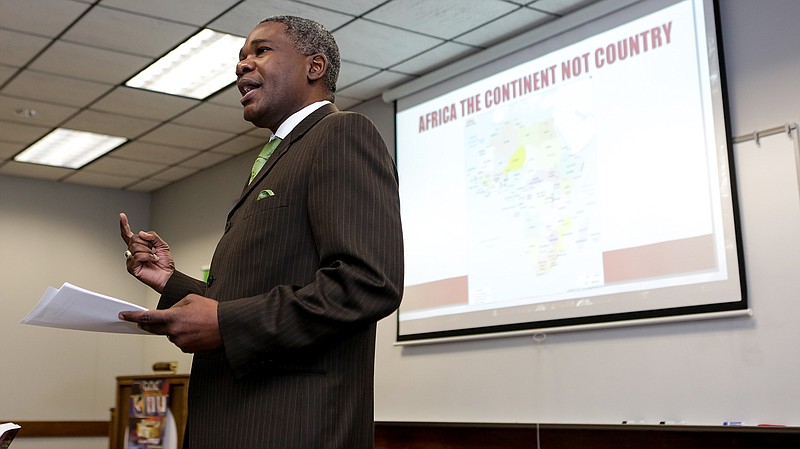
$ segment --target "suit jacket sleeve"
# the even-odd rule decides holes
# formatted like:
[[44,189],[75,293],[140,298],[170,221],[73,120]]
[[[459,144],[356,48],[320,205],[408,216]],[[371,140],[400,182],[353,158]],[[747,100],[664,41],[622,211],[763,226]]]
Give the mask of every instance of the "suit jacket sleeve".
[[160,299],[157,305],[157,309],[168,309],[187,295],[192,293],[200,295],[205,295],[206,284],[199,280],[190,277],[176,270],[170,278],[165,286]]

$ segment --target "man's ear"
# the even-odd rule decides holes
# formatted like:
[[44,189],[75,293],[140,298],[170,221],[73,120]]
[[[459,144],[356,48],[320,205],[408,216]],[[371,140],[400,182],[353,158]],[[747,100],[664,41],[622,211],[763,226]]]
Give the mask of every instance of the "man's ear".
[[325,74],[328,67],[328,61],[324,54],[320,53],[316,53],[308,57],[308,79],[311,81],[315,81],[322,78]]

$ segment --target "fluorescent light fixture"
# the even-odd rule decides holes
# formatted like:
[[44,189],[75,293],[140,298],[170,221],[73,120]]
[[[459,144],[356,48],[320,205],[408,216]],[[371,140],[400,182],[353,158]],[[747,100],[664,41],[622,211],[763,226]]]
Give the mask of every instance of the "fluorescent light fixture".
[[128,81],[127,86],[198,99],[203,99],[235,81],[235,67],[238,62],[238,54],[244,43],[245,38],[204,29]]
[[26,162],[74,169],[79,168],[107,153],[128,140],[126,138],[60,128],[53,131],[17,155],[14,160],[20,162]]

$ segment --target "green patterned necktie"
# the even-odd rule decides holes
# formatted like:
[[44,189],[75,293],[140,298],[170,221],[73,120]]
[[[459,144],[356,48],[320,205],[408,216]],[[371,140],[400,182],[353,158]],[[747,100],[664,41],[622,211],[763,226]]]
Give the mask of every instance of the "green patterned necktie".
[[253,180],[265,164],[268,159],[272,154],[281,141],[282,139],[278,137],[275,137],[266,144],[261,151],[254,162],[253,166],[251,170],[251,175],[247,185],[251,184]]

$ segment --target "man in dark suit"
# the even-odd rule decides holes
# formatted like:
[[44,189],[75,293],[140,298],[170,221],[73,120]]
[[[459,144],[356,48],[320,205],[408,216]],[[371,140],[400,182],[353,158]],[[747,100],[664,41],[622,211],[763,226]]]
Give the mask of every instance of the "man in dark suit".
[[123,312],[120,317],[154,333],[164,335],[184,351],[195,353],[191,373],[188,417],[184,445],[187,449],[324,448],[373,448],[373,383],[376,322],[398,308],[403,287],[403,251],[396,169],[375,126],[363,115],[339,111],[332,103],[340,63],[338,49],[330,33],[315,22],[294,17],[280,16],[268,18],[253,29],[241,50],[236,70],[244,118],[258,126],[273,130],[280,143],[271,155],[260,154],[265,163],[254,164],[254,172],[227,218],[224,233],[214,253],[207,283],[197,281],[176,270],[167,244],[154,232],[132,232],[125,214],[120,214],[120,230],[126,245],[127,271],[162,294],[156,311]]

